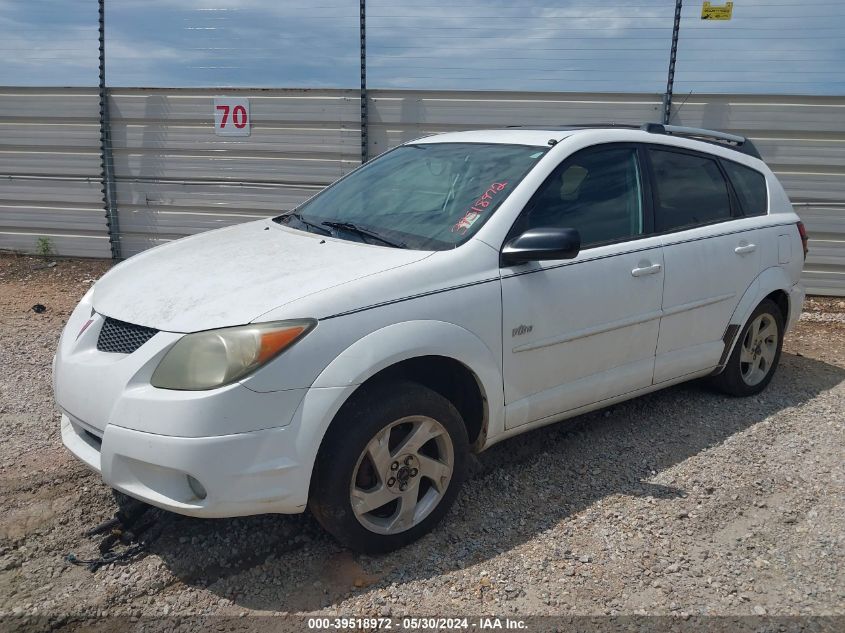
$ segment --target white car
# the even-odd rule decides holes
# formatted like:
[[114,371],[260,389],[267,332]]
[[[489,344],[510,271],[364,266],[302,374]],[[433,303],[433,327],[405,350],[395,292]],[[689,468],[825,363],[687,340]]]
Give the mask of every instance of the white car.
[[198,518],[311,511],[328,531],[353,549],[374,552],[400,547],[432,529],[448,510],[465,477],[468,455],[516,434],[687,380],[706,377],[732,396],[756,394],[768,384],[778,363],[784,332],[798,320],[804,295],[798,280],[806,253],[806,234],[781,185],[747,140],[736,135],[650,124],[640,129],[615,126],[549,129],[518,128],[441,134],[404,144],[372,160],[285,215],[196,235],[139,254],[112,269],[85,295],[64,330],[54,363],[54,386],[65,446],[116,490],[161,508]]

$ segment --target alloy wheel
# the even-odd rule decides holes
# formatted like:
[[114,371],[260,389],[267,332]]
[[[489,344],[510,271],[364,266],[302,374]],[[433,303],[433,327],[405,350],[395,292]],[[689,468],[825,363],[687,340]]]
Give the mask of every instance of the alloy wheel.
[[370,531],[381,534],[394,534],[408,530],[423,521],[441,501],[449,485],[455,465],[452,439],[442,424],[428,416],[408,416],[392,422],[376,434],[367,445],[357,461],[350,488],[350,499],[353,512],[360,523]]
[[742,343],[740,354],[740,371],[743,381],[750,386],[754,386],[763,381],[771,370],[776,356],[779,343],[779,335],[777,323],[772,315],[764,313],[756,317],[748,329]]

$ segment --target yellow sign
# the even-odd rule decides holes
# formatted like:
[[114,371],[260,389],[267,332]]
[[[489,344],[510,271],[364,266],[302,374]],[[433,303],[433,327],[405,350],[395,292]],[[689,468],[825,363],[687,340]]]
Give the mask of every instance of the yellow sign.
[[708,1],[704,1],[703,3],[701,15],[701,20],[730,20],[732,16],[733,2],[729,1],[724,5],[718,6],[714,6]]

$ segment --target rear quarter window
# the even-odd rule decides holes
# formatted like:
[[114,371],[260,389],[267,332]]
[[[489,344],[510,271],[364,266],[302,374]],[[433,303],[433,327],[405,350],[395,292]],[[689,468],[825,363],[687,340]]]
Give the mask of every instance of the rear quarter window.
[[738,198],[744,215],[749,216],[765,215],[768,210],[767,185],[764,175],[756,170],[734,162],[723,160],[723,165],[732,183]]

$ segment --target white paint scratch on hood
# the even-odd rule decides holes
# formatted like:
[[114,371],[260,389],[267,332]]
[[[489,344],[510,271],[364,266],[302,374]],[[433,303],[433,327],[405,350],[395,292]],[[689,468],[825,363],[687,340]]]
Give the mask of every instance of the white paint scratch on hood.
[[[110,271],[95,286],[93,305],[97,312],[121,320],[165,331],[189,332],[248,323],[270,310],[306,296],[340,286],[351,281],[424,259],[430,252],[398,249],[351,242],[288,229],[267,219],[208,232],[171,243],[135,256]],[[303,318],[317,315],[301,314]]]

